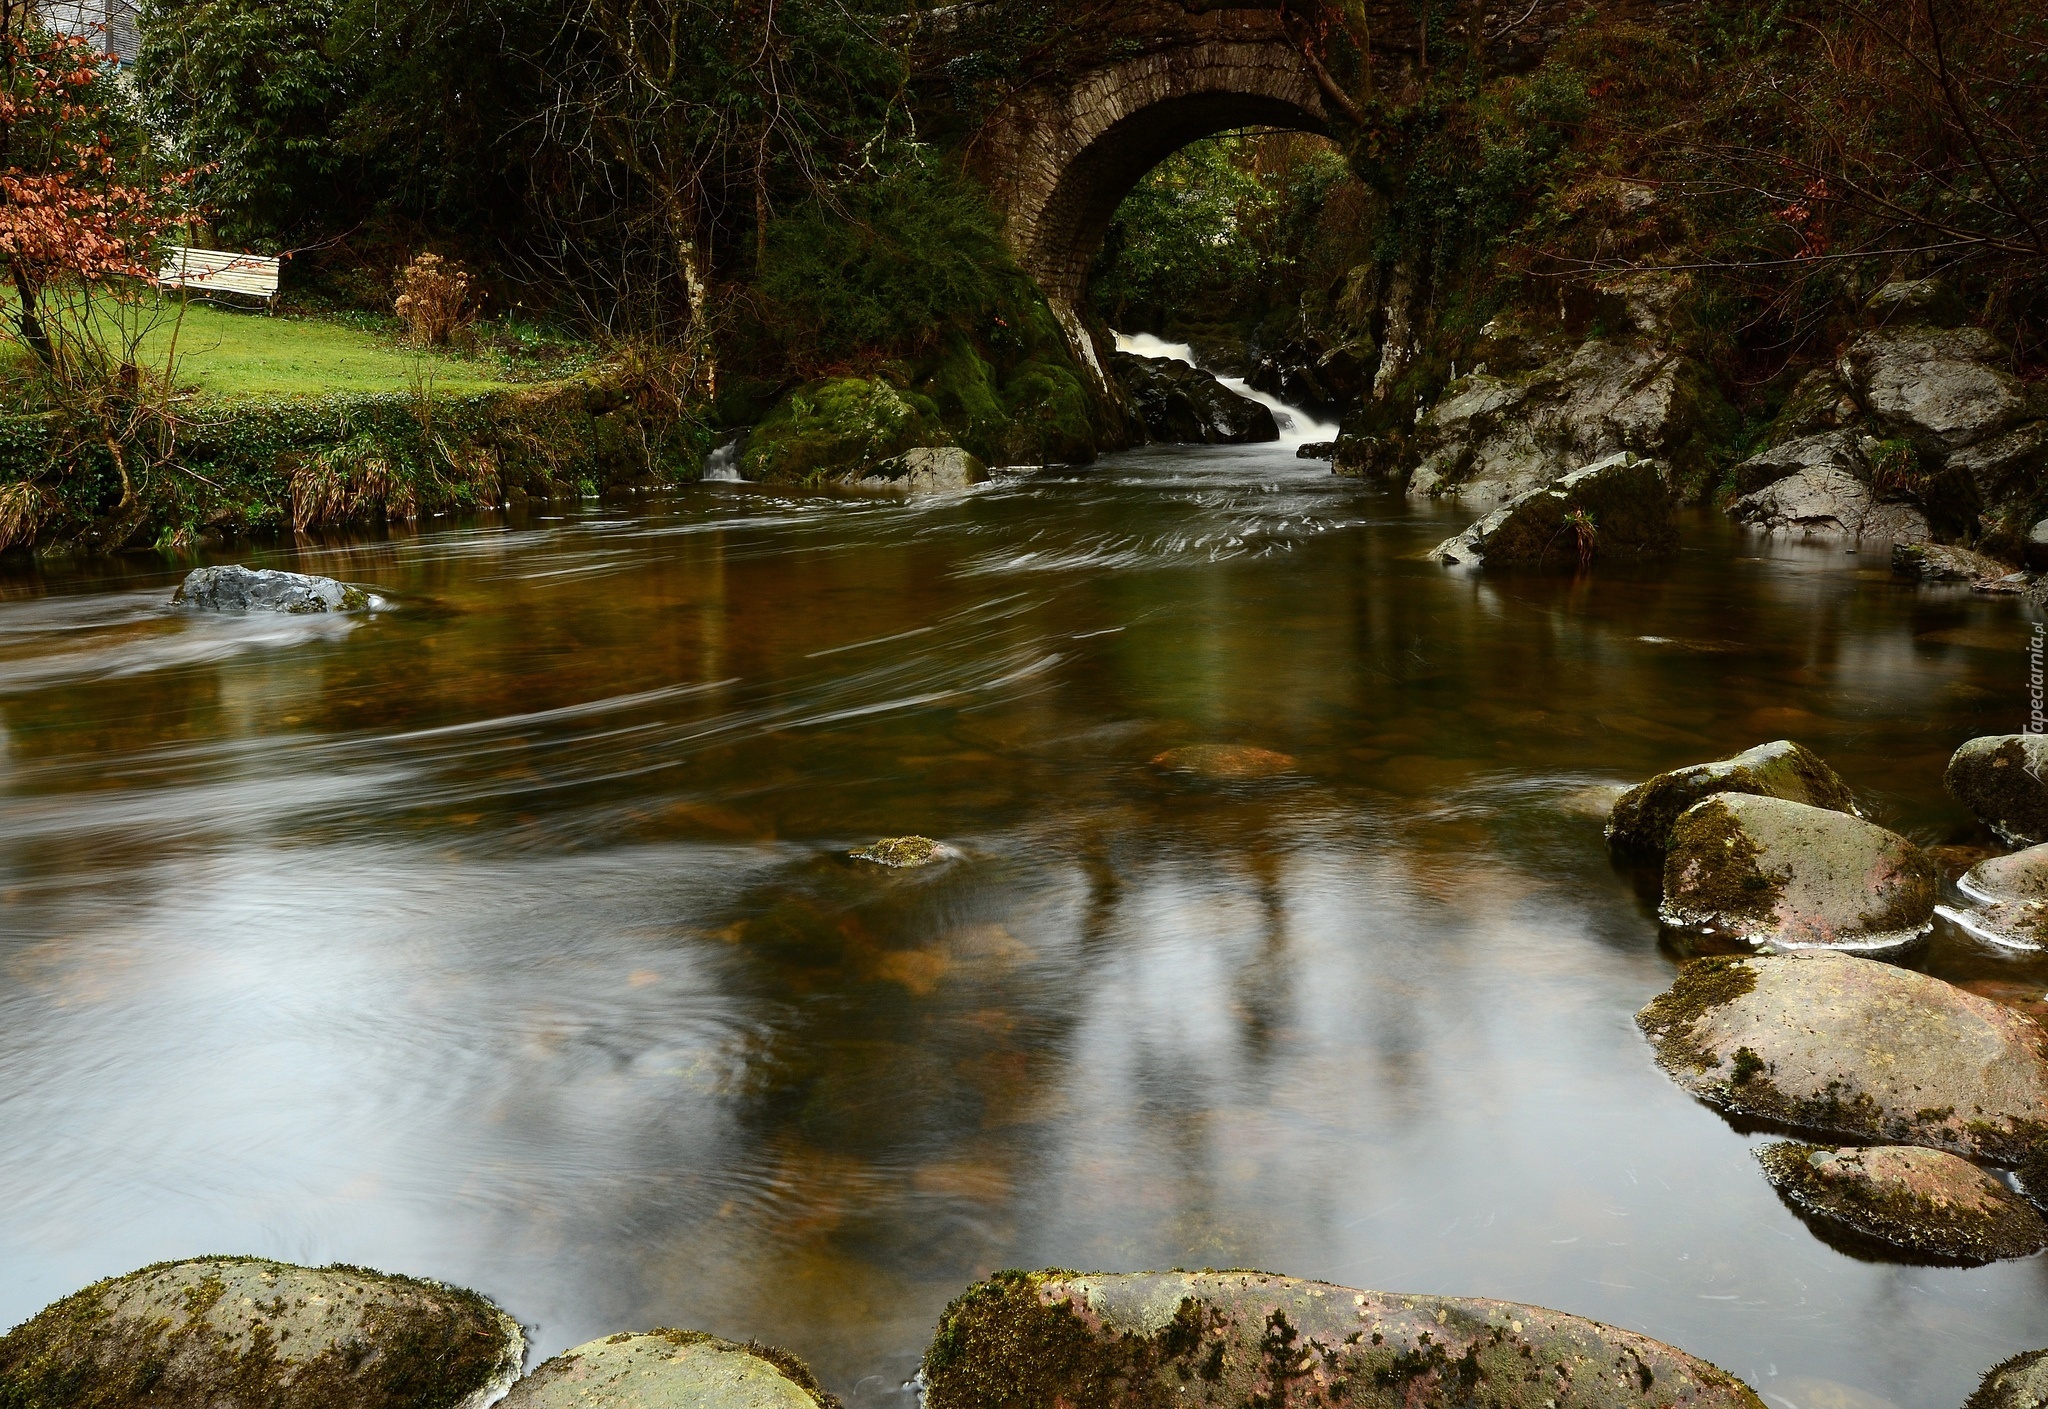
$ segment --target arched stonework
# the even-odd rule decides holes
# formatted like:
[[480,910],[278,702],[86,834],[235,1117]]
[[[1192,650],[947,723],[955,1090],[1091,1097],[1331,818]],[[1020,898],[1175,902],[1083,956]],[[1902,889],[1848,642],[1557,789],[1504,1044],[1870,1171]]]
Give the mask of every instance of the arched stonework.
[[1171,43],[1085,71],[1067,82],[1034,84],[998,109],[981,128],[973,161],[1004,214],[1006,233],[1023,267],[1038,280],[1083,360],[1095,364],[1095,350],[1080,320],[1089,270],[1120,202],[1149,170],[1174,151],[1201,138],[1240,128],[1261,126],[1321,132],[1329,122],[1314,75],[1271,11],[1230,9],[1180,19]]

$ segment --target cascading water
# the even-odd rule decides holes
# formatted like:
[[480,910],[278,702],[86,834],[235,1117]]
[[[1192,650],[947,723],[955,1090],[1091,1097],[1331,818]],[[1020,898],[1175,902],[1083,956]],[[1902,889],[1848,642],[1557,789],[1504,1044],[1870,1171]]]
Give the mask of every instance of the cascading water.
[[[1218,376],[1218,382],[1237,395],[1265,406],[1272,411],[1280,433],[1278,444],[1286,448],[1336,439],[1340,429],[1337,424],[1319,420],[1310,412],[1249,386],[1243,378]],[[1168,342],[1149,333],[1128,334],[1114,333],[1116,350],[1141,356],[1171,358],[1195,367],[1200,365],[1190,344]]]
[[706,455],[701,478],[703,482],[744,482],[738,467],[741,450],[745,440],[745,433],[741,432]]

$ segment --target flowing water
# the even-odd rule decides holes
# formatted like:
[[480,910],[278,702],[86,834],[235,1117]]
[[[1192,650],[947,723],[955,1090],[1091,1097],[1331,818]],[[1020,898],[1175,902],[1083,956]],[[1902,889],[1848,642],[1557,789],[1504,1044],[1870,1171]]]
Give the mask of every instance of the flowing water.
[[[1993,1361],[2048,1342],[2043,1259],[1965,1270],[1863,1262],[1820,1241],[1764,1185],[1741,1133],[1659,1073],[1631,1017],[1674,973],[1645,880],[1608,860],[1599,823],[1616,784],[1785,735],[1828,755],[1880,819],[1930,843],[1971,835],[1939,777],[1958,741],[2024,724],[2029,623],[2014,602],[1894,583],[1881,560],[1751,540],[1702,518],[1665,569],[1476,581],[1416,559],[1463,520],[1343,481],[1277,447],[1148,450],[927,503],[851,502],[711,484],[638,506],[254,552],[243,559],[372,583],[394,605],[370,620],[188,617],[166,605],[186,561],[12,569],[0,602],[0,1327],[97,1277],[200,1252],[362,1263],[477,1286],[529,1324],[541,1354],[617,1329],[685,1325],[791,1347],[858,1408],[894,1404],[948,1298],[997,1267],[1252,1266],[1366,1287],[1530,1300],[1644,1330],[1747,1376],[1774,1406],[1955,1406]],[[1912,963],[2040,1010],[2048,966],[1941,931]],[[1192,743],[1257,746],[1295,760],[1279,777],[1210,784],[1151,762]],[[947,840],[957,859],[903,872],[848,860],[848,848],[909,831]]]

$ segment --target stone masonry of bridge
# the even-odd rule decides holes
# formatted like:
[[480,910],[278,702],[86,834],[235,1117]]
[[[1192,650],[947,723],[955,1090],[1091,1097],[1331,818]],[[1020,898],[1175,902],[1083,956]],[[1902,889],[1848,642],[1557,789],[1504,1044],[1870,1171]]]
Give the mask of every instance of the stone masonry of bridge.
[[[1083,329],[1088,274],[1120,202],[1152,167],[1183,145],[1227,131],[1261,127],[1329,134],[1347,115],[1329,94],[1329,78],[1304,51],[1304,25],[1273,0],[1077,0],[1059,27],[1059,57],[1040,74],[1027,73],[980,124],[968,147],[972,167],[991,191],[1004,218],[1006,235],[1021,264],[1041,285],[1082,361],[1101,376],[1097,340]],[[1495,9],[1484,0],[1474,0],[1455,16],[1466,34],[1481,33],[1489,69],[1521,67],[1534,60],[1586,0],[1542,0]],[[1405,83],[1423,57],[1416,9],[1404,0],[1373,0],[1364,7],[1373,36],[1373,64],[1385,87]],[[927,63],[944,64],[949,47],[1005,32],[1004,9],[1019,0],[973,0],[929,15]]]

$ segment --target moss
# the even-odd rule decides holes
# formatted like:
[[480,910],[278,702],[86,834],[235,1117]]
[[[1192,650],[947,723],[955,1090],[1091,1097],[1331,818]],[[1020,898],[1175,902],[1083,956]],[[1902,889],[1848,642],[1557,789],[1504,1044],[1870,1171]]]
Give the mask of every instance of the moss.
[[1763,928],[1773,922],[1787,876],[1768,874],[1758,864],[1763,851],[1746,833],[1732,810],[1711,797],[1686,811],[1671,829],[1664,874],[1666,915],[1678,923]]
[[1038,1292],[1045,1283],[1077,1274],[1061,1271],[1038,1272],[1004,1271],[970,1288],[945,1308],[923,1364],[928,1409],[1038,1409],[1058,1403],[1069,1409],[1162,1409],[1168,1400],[1143,1371],[1151,1366],[1143,1344],[1124,1345],[1100,1340],[1064,1299],[1047,1304]]
[[1731,1073],[1731,1081],[1737,1085],[1743,1085],[1765,1072],[1768,1066],[1753,1049],[1744,1046],[1738,1048],[1734,1056]]
[[948,439],[936,404],[919,393],[903,393],[881,378],[838,378],[811,383],[788,394],[750,436],[744,455],[745,477],[770,482],[818,484],[830,479],[860,474],[913,448],[946,444]]
[[1695,960],[1683,966],[1671,988],[1651,1001],[1638,1016],[1638,1024],[1654,1038],[1688,1027],[1712,1010],[1723,1006],[1753,991],[1757,980],[1754,965],[1745,958],[1718,956]]
[[1085,463],[1095,457],[1097,441],[1093,400],[1074,369],[1035,357],[1020,364],[1003,383],[1003,397],[1011,418],[1002,449],[1002,463]]
[[2048,1350],[2021,1353],[1999,1364],[1989,1371],[1964,1405],[1962,1409],[2030,1409],[2043,1401],[2043,1390],[2048,1390]]
[[1779,1142],[1760,1149],[1756,1156],[1772,1184],[1799,1213],[1858,1235],[1925,1256],[1974,1263],[2029,1255],[2040,1249],[2042,1230],[2038,1218],[2007,1206],[1987,1210],[1923,1196],[1904,1186],[1871,1178],[1862,1166],[1863,1155],[1795,1142]]
[[[307,1270],[250,1258],[224,1257],[156,1265],[96,1284],[55,1303],[0,1340],[0,1404],[9,1409],[324,1409],[343,1403],[358,1409],[450,1409],[495,1379],[516,1372],[516,1337],[509,1342],[505,1315],[476,1293],[339,1264],[313,1275],[339,1275],[338,1290],[367,1280],[383,1297],[360,1309],[360,1331],[302,1358],[264,1321],[244,1330],[240,1313],[227,1325],[210,1316],[226,1291],[226,1276],[242,1269],[304,1274]],[[120,1314],[113,1304],[168,1274],[172,1278],[206,1268],[178,1297],[182,1317]],[[280,1302],[260,1309],[274,1319],[289,1319],[292,1309]]]
[[944,424],[962,447],[984,461],[1000,459],[1011,417],[996,387],[994,370],[964,334],[950,335],[943,354],[927,365],[918,383],[918,390],[932,402]]

